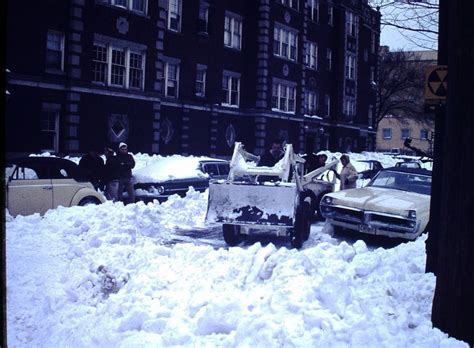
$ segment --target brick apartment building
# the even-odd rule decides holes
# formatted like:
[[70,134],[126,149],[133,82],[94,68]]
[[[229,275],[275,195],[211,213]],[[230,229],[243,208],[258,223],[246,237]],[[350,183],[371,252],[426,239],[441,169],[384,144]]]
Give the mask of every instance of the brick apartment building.
[[5,124],[7,154],[51,151],[61,154],[79,154],[90,148],[126,141],[132,152],[230,156],[234,141],[242,141],[250,152],[262,153],[273,139],[279,138],[293,144],[296,150],[301,152],[321,149],[362,151],[376,146],[373,115],[376,102],[377,57],[380,29],[380,13],[370,8],[365,0],[106,0],[49,0],[29,2],[9,0],[7,4],[7,88],[10,94],[6,107]]

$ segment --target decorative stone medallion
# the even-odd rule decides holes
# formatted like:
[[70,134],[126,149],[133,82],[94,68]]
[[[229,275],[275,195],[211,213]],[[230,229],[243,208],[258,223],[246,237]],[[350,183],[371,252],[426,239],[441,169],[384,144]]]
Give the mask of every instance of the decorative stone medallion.
[[287,24],[291,21],[291,16],[289,12],[287,10],[284,15],[284,19]]
[[116,22],[116,27],[119,33],[126,35],[129,30],[129,23],[127,19],[123,17],[119,17]]
[[289,66],[286,64],[284,64],[282,70],[284,76],[287,77],[289,74]]

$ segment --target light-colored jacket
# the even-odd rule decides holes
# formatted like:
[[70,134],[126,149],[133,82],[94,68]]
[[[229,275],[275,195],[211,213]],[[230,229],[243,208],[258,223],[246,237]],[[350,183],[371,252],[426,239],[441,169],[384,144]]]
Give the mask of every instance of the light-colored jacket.
[[356,188],[356,182],[358,177],[358,173],[354,166],[349,162],[344,166],[339,175],[340,179],[340,190],[348,189],[352,188]]

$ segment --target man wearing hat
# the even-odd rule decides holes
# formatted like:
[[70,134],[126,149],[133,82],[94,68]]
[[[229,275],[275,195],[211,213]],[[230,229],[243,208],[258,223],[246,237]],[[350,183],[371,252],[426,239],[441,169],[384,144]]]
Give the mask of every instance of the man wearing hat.
[[[118,149],[117,157],[118,167],[117,172],[119,181],[118,196],[118,200],[124,201],[124,203],[134,203],[135,199],[135,195],[133,186],[132,175],[132,170],[135,166],[135,162],[132,155],[128,154],[128,147],[126,143],[120,142]],[[126,190],[128,196],[126,202],[123,198],[123,191]]]

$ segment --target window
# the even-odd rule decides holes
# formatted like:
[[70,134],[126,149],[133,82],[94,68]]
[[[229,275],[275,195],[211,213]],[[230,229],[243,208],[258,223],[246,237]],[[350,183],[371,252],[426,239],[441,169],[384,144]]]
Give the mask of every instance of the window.
[[178,98],[179,86],[179,64],[175,63],[167,62],[165,64],[165,96],[171,98]]
[[331,98],[329,94],[326,94],[325,97],[325,114],[324,116],[328,117],[330,116],[331,108]]
[[167,25],[168,29],[176,32],[180,32],[181,30],[181,18],[182,0],[168,0],[168,8]]
[[368,110],[368,122],[367,122],[369,127],[372,127],[373,125],[373,119],[374,107],[373,105],[369,105]]
[[47,37],[46,65],[46,70],[60,71],[64,71],[64,34],[56,31],[48,30]]
[[94,44],[92,58],[92,82],[110,86],[137,89],[144,90],[144,77],[145,55],[140,49],[114,46],[106,43],[99,42]]
[[371,53],[374,54],[376,53],[376,35],[373,31],[373,33],[371,33]]
[[239,50],[241,49],[242,31],[242,19],[239,17],[230,13],[226,13],[225,19],[224,32],[224,46],[232,48]]
[[332,26],[334,23],[334,8],[332,3],[328,3],[328,24]]
[[331,48],[327,48],[326,53],[326,66],[327,70],[331,71],[332,69],[332,50]]
[[291,31],[276,24],[274,31],[274,55],[286,58],[297,62],[297,48],[298,36],[297,32]]
[[307,42],[305,43],[306,49],[305,60],[305,64],[309,67],[313,69],[317,69],[318,52],[318,48],[316,43],[312,42]]
[[420,139],[425,140],[429,139],[428,138],[428,136],[429,132],[428,129],[421,129],[420,132]]
[[296,98],[296,85],[285,82],[274,82],[272,88],[272,110],[279,111],[294,113],[296,108],[295,102]]
[[309,15],[311,20],[317,22],[319,22],[319,0],[307,0],[307,2],[309,9]]
[[277,1],[286,6],[293,8],[293,9],[298,10],[298,0],[277,0]]
[[209,6],[208,2],[200,1],[199,13],[198,24],[198,32],[205,33],[209,32],[208,31],[208,22],[209,10]]
[[401,139],[403,140],[410,137],[410,129],[404,128],[402,129],[401,130]]
[[344,112],[351,120],[355,113],[355,100],[352,98],[347,98],[345,99],[344,108]]
[[59,121],[59,110],[54,110],[50,108],[43,106],[40,122],[41,126],[41,150],[46,150],[54,152],[58,152],[59,148],[58,149]]
[[383,139],[391,139],[392,137],[392,129],[390,128],[384,128],[383,131]]
[[224,72],[222,82],[222,105],[230,106],[234,106],[239,107],[240,85],[240,78],[239,74],[228,72]]
[[350,54],[346,54],[346,60],[345,73],[345,77],[352,80],[355,79],[355,72],[356,66],[355,68],[356,62],[356,58],[355,56]]
[[307,91],[305,94],[305,114],[308,115],[317,115],[318,105],[318,93],[313,91]]
[[349,11],[346,11],[346,30],[347,34],[353,37],[356,37],[357,31],[356,32],[357,26],[357,18],[355,14]]
[[370,82],[374,84],[376,83],[375,71],[375,67],[370,67],[370,80],[371,80]]
[[115,6],[138,12],[145,13],[146,13],[147,4],[147,0],[102,0],[103,3],[106,3]]
[[197,69],[196,76],[195,95],[200,97],[204,97],[205,95],[205,89],[206,83],[205,85],[206,77],[206,67],[198,64]]

